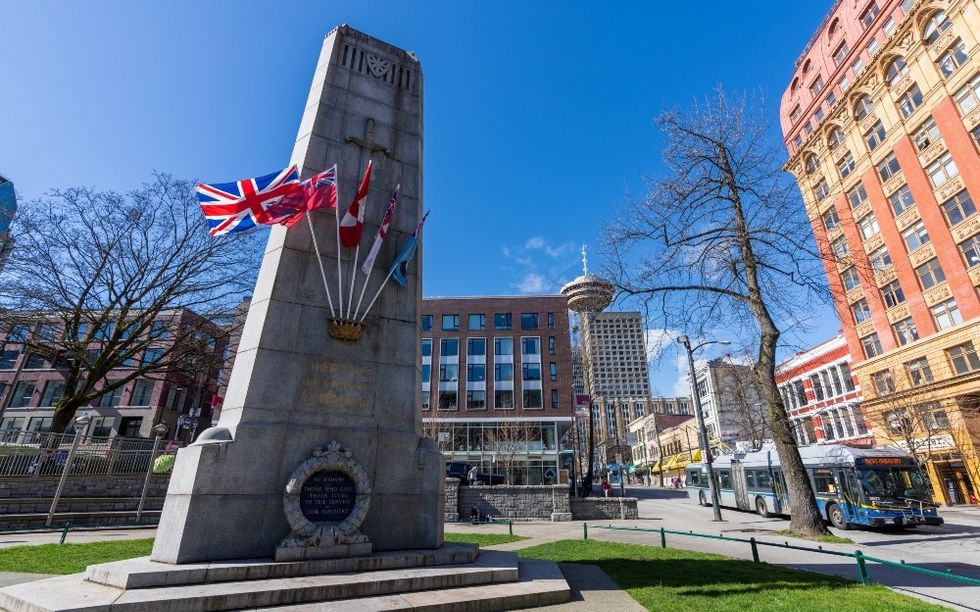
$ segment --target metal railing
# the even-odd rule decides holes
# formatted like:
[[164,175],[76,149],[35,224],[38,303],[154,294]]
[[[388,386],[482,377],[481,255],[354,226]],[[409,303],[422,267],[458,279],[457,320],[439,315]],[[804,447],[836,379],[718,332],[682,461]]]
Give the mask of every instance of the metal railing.
[[[656,529],[594,525],[592,529],[602,529],[635,532],[659,533],[661,548],[667,548],[667,534],[746,543],[750,545],[753,562],[760,562],[759,546],[768,546],[778,548],[804,551],[851,558],[855,560],[859,581],[865,585],[870,583],[867,562],[872,562],[913,572],[979,586],[980,579],[955,574],[950,570],[942,572],[908,564],[902,559],[897,562],[865,555],[858,549],[854,553],[826,550],[821,546],[811,547],[792,545],[786,540],[782,543],[761,541],[753,537],[747,538],[708,534],[691,531],[668,530],[664,528]],[[587,540],[589,526],[583,522],[583,539]]]
[[[144,473],[154,457],[153,439],[112,437],[84,436],[80,438],[73,454],[72,449],[76,438],[75,434],[60,434],[16,431],[18,432],[0,432],[0,477],[58,477],[67,469],[68,475],[127,475]],[[176,449],[170,449],[157,454],[172,454]]]

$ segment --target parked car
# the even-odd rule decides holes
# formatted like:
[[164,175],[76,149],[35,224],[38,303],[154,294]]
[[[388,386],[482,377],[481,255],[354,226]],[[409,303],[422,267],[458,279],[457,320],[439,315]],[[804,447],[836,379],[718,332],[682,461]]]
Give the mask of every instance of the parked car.
[[457,478],[463,483],[467,483],[467,475],[471,467],[469,464],[460,462],[446,462],[445,469],[445,476],[448,477]]
[[491,485],[489,486],[506,484],[506,480],[503,476],[495,474],[477,473],[477,482],[481,484]]

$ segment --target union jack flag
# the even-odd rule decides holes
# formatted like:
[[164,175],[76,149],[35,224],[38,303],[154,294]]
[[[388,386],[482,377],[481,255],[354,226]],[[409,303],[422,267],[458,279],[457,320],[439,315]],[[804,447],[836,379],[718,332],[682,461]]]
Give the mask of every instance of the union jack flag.
[[297,214],[298,208],[306,200],[302,196],[303,190],[297,169],[294,165],[279,172],[229,183],[198,184],[196,188],[200,204],[208,223],[210,234],[216,236],[247,230],[258,225],[268,225],[282,222]]

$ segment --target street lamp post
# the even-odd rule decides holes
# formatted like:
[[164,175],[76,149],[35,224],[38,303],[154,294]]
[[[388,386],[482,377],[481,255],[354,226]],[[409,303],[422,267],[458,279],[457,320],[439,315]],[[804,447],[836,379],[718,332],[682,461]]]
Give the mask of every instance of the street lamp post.
[[86,413],[84,413],[73,420],[76,428],[74,438],[65,462],[45,523],[46,528],[50,526],[52,522],[70,471],[79,445],[82,438],[86,435],[86,430],[91,421],[91,416]]
[[138,523],[141,519],[147,495],[148,488],[150,480],[162,437],[165,436],[169,428],[166,423],[161,422],[153,427],[155,436],[150,458],[147,468],[140,500],[138,506],[136,517]]
[[684,346],[687,354],[690,375],[692,383],[692,389],[697,421],[699,442],[703,461],[707,467],[707,472],[712,503],[714,521],[722,521],[718,488],[712,464],[713,459],[705,426],[700,398],[697,387],[693,354],[696,350],[711,344],[719,344],[728,345],[731,341],[705,341],[692,348],[689,339],[686,335],[678,336],[677,341]]

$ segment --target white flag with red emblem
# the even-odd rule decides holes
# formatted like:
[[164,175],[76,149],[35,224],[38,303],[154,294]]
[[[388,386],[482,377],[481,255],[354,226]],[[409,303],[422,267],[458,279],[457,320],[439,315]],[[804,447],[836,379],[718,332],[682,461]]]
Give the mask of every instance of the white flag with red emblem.
[[373,161],[369,161],[356,195],[347,212],[341,221],[339,227],[339,241],[345,248],[355,248],[359,243],[362,235],[365,206],[365,201],[368,193]]

